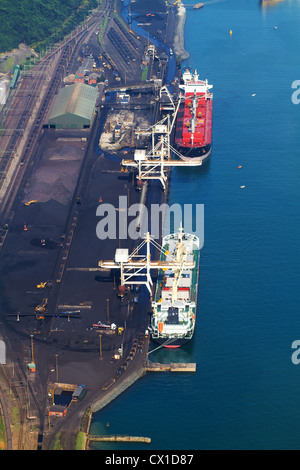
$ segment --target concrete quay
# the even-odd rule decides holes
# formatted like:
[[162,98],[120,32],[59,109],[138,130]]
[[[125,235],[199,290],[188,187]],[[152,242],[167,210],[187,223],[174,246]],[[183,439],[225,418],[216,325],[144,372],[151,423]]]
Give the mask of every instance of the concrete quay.
[[151,438],[147,437],[138,436],[118,435],[102,435],[97,436],[89,435],[87,437],[87,444],[91,441],[98,442],[136,442],[147,443],[151,443]]
[[145,369],[146,372],[188,372],[193,373],[191,372],[196,372],[196,363],[173,363],[167,364],[155,363],[147,362]]

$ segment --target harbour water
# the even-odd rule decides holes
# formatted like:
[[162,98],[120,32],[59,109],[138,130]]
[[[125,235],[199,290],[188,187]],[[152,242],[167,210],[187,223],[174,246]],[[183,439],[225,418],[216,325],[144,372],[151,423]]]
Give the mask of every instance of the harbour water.
[[300,0],[288,0],[263,9],[258,0],[227,0],[206,6],[197,12],[188,9],[185,33],[185,48],[190,54],[189,65],[198,70],[200,76],[214,85],[213,136],[213,150],[211,159],[205,167],[195,169],[173,169],[169,202],[205,204],[205,239],[200,261],[200,281],[196,332],[192,342],[175,351],[158,350],[150,355],[151,360],[163,362],[197,362],[196,374],[149,373],[103,410],[95,415],[91,427],[91,434],[125,434],[151,437],[151,444],[93,444],[92,448],[116,450],[129,449],[165,450],[238,449],[300,449],[300,366],[292,363],[292,341],[300,339],[299,241],[300,227],[300,192],[299,188],[300,160],[300,105],[292,104],[292,83],[300,78]]

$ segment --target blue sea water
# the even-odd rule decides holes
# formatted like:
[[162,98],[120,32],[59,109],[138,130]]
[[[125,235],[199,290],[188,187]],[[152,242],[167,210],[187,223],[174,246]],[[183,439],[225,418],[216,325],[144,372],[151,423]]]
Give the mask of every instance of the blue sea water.
[[300,367],[291,362],[292,342],[300,338],[299,240],[300,230],[300,106],[292,103],[292,82],[300,79],[300,0],[288,0],[263,9],[257,0],[227,0],[209,5],[196,12],[188,10],[185,32],[185,47],[190,54],[189,64],[214,85],[213,136],[213,154],[206,168],[173,169],[169,202],[205,204],[205,241],[201,253],[200,281],[196,332],[192,341],[180,350],[172,351],[159,350],[151,355],[152,360],[163,361],[197,362],[196,374],[148,374],[93,418],[92,434],[105,432],[106,421],[110,423],[109,433],[149,436],[152,440],[150,445],[94,445],[99,449],[197,450],[208,449],[300,449]]

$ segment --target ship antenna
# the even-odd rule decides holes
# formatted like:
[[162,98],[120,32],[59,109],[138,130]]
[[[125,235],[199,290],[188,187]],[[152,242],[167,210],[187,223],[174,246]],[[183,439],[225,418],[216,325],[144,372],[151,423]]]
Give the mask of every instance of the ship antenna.
[[184,231],[182,224],[182,220],[180,223],[179,232],[179,237],[178,237],[181,242],[182,239],[182,235]]

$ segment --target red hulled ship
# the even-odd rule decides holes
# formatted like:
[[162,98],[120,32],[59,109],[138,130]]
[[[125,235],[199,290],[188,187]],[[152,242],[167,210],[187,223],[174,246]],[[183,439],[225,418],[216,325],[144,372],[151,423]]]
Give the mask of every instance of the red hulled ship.
[[197,71],[193,72],[187,68],[182,75],[182,82],[180,85],[181,93],[180,97],[181,101],[178,111],[176,123],[175,144],[177,149],[181,155],[182,159],[196,165],[201,165],[204,159],[210,155],[211,151],[212,119],[212,111],[213,95],[209,91],[213,85],[209,85],[207,81],[200,80]]

